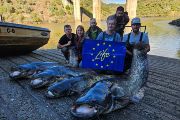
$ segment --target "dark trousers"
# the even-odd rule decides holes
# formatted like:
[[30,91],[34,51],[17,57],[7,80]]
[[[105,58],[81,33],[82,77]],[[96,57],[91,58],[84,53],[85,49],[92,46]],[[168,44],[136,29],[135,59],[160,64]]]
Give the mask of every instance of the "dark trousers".
[[124,67],[124,72],[131,68],[132,60],[133,56],[126,53]]

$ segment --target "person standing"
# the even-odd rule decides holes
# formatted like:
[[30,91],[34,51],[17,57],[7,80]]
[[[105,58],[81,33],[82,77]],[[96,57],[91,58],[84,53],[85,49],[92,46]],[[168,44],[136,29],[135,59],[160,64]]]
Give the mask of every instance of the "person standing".
[[150,51],[149,39],[148,34],[140,31],[141,23],[140,18],[136,17],[132,19],[131,24],[132,31],[129,33],[125,35],[124,34],[123,41],[124,42],[126,42],[126,47],[127,49],[125,61],[125,70],[129,69],[131,66],[132,59],[133,55],[133,48],[135,48],[143,50],[144,54],[148,54],[146,53]]
[[66,63],[69,63],[69,59],[70,53],[69,52],[71,51],[69,51],[74,44],[75,34],[73,33],[72,32],[71,26],[69,25],[64,25],[64,31],[65,33],[60,39],[57,46],[57,49],[61,49],[61,51],[63,54],[66,60]]
[[95,40],[99,34],[100,33],[102,32],[102,29],[97,26],[97,23],[95,18],[91,18],[90,21],[90,26],[86,33],[87,37],[86,35],[86,38]]
[[[150,47],[148,35],[147,33],[143,32],[140,31],[141,23],[140,18],[136,17],[132,19],[131,24],[132,31],[129,33],[125,35],[124,34],[123,41],[124,42],[126,42],[126,47],[127,49],[125,61],[125,70],[123,71],[126,71],[131,67],[133,55],[133,49],[135,48],[140,50],[145,54],[150,51]],[[139,89],[137,93],[136,93],[130,98],[131,102],[136,103],[143,99],[145,90],[145,84],[143,84],[140,89]]]
[[111,16],[114,16],[116,20],[116,28],[115,28],[117,33],[121,34],[119,35],[122,36],[123,36],[124,31],[125,27],[125,24],[126,26],[129,21],[129,17],[127,12],[125,12],[123,7],[121,6],[120,5],[117,9],[115,14]]

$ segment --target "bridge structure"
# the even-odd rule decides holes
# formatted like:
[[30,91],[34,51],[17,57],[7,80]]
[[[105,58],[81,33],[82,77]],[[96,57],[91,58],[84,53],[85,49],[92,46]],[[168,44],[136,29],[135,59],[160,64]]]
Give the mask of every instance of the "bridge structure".
[[[66,5],[70,4],[70,2],[73,3],[74,9],[74,15],[75,21],[82,21],[81,18],[81,13],[80,4],[80,0],[62,0],[65,6]],[[126,0],[126,6],[125,8],[128,13],[129,17],[131,18],[136,17],[137,1],[138,0]],[[101,0],[93,0],[93,13],[92,11],[93,15],[93,18],[96,18],[97,21],[100,21],[101,19]]]

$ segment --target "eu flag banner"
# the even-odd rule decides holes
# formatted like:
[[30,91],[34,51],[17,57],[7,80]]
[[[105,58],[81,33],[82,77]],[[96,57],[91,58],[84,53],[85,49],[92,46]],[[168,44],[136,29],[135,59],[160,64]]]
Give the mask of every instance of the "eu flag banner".
[[94,40],[86,39],[84,42],[83,46],[82,55],[82,67],[85,68],[90,68],[102,70],[110,70],[115,71],[122,72],[124,67],[124,62],[126,51],[126,47],[124,42],[116,42],[108,41],[98,40]]

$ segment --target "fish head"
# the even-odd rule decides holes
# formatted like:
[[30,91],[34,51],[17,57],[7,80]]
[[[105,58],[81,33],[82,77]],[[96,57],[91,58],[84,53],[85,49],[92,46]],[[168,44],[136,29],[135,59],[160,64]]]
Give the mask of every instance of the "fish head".
[[76,87],[74,83],[79,82],[75,79],[78,79],[78,77],[75,78],[71,76],[66,76],[66,78],[64,78],[64,79],[54,83],[49,87],[48,86],[48,90],[46,94],[46,97],[51,98],[55,98],[59,97],[66,96],[70,95],[74,93],[73,89],[75,88],[73,87]]
[[30,85],[35,88],[37,86],[41,85],[43,83],[43,79],[41,78],[37,78],[32,80],[31,81]]
[[67,79],[60,81],[53,84],[49,87],[48,88],[48,92],[47,90],[46,96],[49,98],[55,98],[59,97],[66,96],[69,94],[70,94],[71,90],[71,87],[69,82],[71,82]]
[[47,97],[50,98],[56,98],[66,96],[68,92],[67,93],[68,90],[63,88],[63,87],[60,88],[59,86],[57,90],[57,88],[53,86],[53,87],[52,89],[52,85],[49,89],[48,87],[48,90],[46,94]]
[[[50,84],[51,79],[53,82],[52,78],[53,80],[54,78],[55,77],[48,76],[45,76],[41,77],[37,77],[32,79],[34,80],[31,80],[30,84],[32,88],[38,88],[46,86],[49,82]],[[54,81],[55,81],[56,80],[54,80]]]
[[20,74],[23,73],[19,70],[14,70],[16,71],[12,71],[9,75],[10,78],[12,79],[16,79],[21,78],[22,75]]
[[76,100],[75,104],[71,107],[71,111],[72,115],[78,118],[80,118],[85,119],[94,117],[106,111],[111,106],[112,100],[110,90],[110,88],[112,84],[111,82],[104,81],[100,81],[96,83],[90,89],[90,90],[78,99]]
[[26,78],[30,78],[32,74],[33,75],[36,71],[32,70],[17,68],[13,68],[12,67],[11,72],[9,75],[11,79],[17,79]]
[[70,75],[65,75],[65,78],[53,84],[49,87],[47,92],[46,95],[47,97],[51,98],[55,98],[65,96],[74,95],[76,92],[76,94],[80,94],[87,88],[88,84],[88,80],[94,77],[84,75],[76,77],[74,77]]
[[83,104],[79,106],[75,106],[71,107],[71,111],[72,115],[79,118],[86,119],[94,117],[98,114],[98,109],[97,111],[96,107],[93,107],[88,104]]

